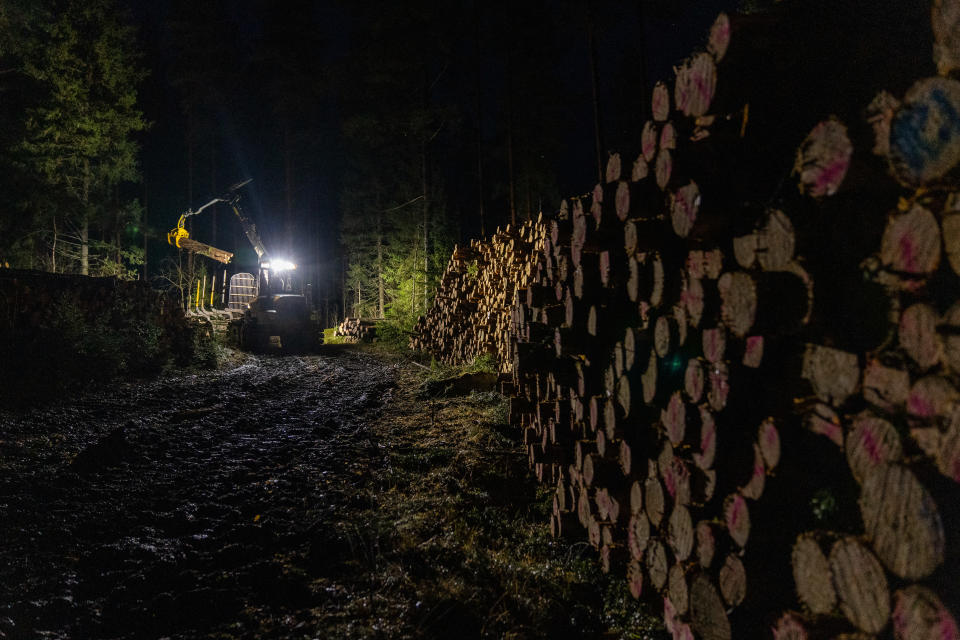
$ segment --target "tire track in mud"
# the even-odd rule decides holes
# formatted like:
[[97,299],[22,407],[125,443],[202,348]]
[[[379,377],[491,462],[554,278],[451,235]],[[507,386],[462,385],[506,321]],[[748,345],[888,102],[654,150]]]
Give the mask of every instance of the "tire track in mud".
[[0,638],[72,638],[323,637],[311,624],[310,610],[327,596],[311,587],[312,578],[335,571],[343,544],[334,531],[336,509],[356,499],[349,488],[362,482],[370,465],[381,464],[383,456],[366,427],[392,395],[396,367],[354,350],[335,354],[298,357],[258,356],[229,371],[168,378],[86,395],[60,406],[22,414],[0,413]]

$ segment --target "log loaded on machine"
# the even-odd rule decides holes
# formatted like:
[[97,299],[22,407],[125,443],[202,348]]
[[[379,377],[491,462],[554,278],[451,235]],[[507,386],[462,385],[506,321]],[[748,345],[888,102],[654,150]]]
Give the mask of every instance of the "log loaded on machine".
[[[227,319],[224,325],[235,331],[242,349],[260,349],[268,347],[275,338],[283,349],[297,351],[315,346],[319,341],[320,333],[314,325],[305,293],[306,287],[293,262],[285,258],[274,257],[267,251],[254,223],[241,209],[239,189],[251,181],[247,180],[231,186],[226,195],[214,198],[196,210],[189,209],[181,215],[176,227],[167,234],[169,244],[225,264],[230,264],[234,254],[191,239],[185,225],[186,219],[200,213],[214,204],[221,203],[229,205],[239,221],[257,256],[258,262],[257,274],[236,272],[231,276],[228,304],[224,310],[207,310],[204,303],[207,294],[197,293],[194,314]],[[212,308],[215,295],[211,284],[210,302]]]

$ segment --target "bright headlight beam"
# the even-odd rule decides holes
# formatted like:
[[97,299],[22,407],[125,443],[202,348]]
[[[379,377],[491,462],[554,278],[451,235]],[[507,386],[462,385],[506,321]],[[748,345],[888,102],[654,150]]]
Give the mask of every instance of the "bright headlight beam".
[[296,270],[296,264],[290,261],[283,259],[273,259],[270,263],[263,265],[265,269],[266,267],[278,272],[283,271]]

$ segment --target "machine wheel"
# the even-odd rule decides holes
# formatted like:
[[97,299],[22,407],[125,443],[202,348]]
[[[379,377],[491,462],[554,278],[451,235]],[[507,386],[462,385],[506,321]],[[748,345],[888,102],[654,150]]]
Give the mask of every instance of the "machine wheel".
[[295,334],[286,334],[281,336],[281,343],[283,351],[291,353],[301,353],[306,351],[307,343],[303,335],[294,333]]
[[256,351],[262,348],[263,340],[256,328],[249,323],[245,322],[241,322],[239,329],[239,342],[240,348],[246,351]]

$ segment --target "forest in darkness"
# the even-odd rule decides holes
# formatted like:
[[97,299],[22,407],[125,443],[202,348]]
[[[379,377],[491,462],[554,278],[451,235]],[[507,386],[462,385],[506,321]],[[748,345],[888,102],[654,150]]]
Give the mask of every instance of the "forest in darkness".
[[561,638],[847,640],[960,640],[960,494],[960,0],[367,0],[0,0],[0,541],[0,638]]
[[[612,143],[639,148],[641,125],[649,115],[649,89],[701,37],[718,9],[737,9],[737,2],[585,2],[581,0],[536,0],[509,7],[468,1],[440,9],[431,2],[292,2],[278,8],[261,0],[198,3],[53,0],[11,0],[0,9],[0,264],[15,268],[146,280],[186,298],[194,282],[214,269],[207,260],[179,253],[164,240],[180,213],[197,208],[240,180],[254,180],[243,192],[243,206],[260,227],[272,252],[292,255],[314,284],[314,303],[330,325],[342,316],[387,317],[406,330],[426,308],[452,246],[557,207],[561,196],[589,191]],[[235,253],[236,269],[256,262],[230,209],[219,205],[190,220],[192,237]],[[764,3],[748,2],[741,9],[766,12]]]

